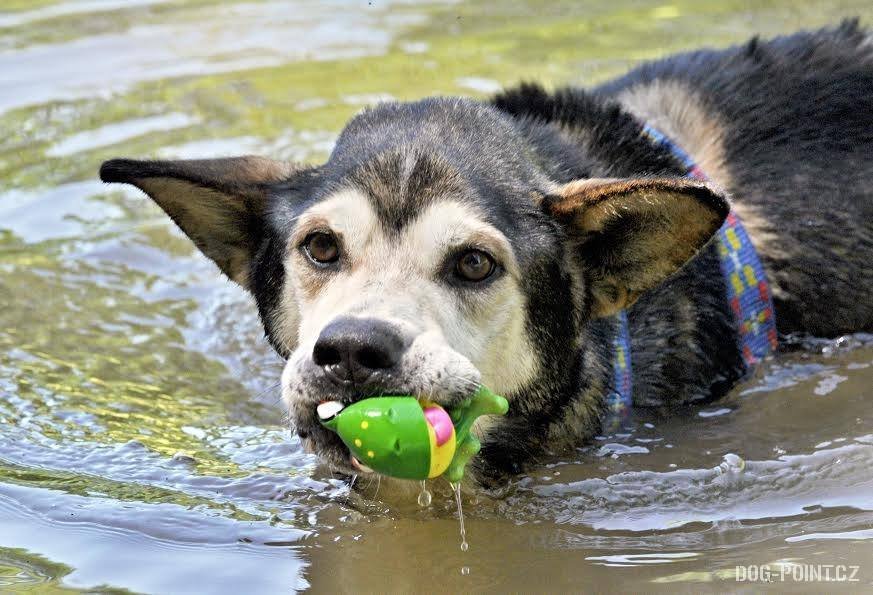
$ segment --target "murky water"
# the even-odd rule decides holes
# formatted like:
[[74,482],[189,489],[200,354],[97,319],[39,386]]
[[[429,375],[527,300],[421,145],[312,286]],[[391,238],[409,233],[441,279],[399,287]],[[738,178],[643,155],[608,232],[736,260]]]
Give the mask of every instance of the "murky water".
[[[366,1],[246,2],[131,0],[17,1],[0,3],[0,590],[116,588],[147,592],[279,592],[293,589],[390,591],[713,590],[748,588],[749,566],[771,565],[775,587],[822,591],[836,584],[795,582],[790,571],[808,565],[860,565],[852,590],[873,588],[873,416],[869,407],[873,380],[873,337],[854,336],[835,341],[807,340],[793,347],[722,401],[673,419],[647,413],[575,453],[556,455],[548,465],[515,483],[502,498],[464,496],[468,552],[461,551],[454,495],[442,482],[428,482],[434,500],[428,509],[416,505],[420,484],[398,497],[374,482],[355,494],[300,449],[277,404],[280,363],[263,342],[253,306],[243,293],[222,279],[153,205],[133,191],[105,187],[95,180],[99,161],[116,155],[193,157],[252,152],[300,160],[323,159],[343,122],[363,105],[386,98],[411,98],[440,93],[479,95],[520,79],[587,84],[621,72],[637,61],[686,47],[729,44],[756,32],[771,34],[833,21],[840,15],[873,16],[869,0],[736,2],[510,2],[503,5]],[[794,565],[781,583],[779,562]]]

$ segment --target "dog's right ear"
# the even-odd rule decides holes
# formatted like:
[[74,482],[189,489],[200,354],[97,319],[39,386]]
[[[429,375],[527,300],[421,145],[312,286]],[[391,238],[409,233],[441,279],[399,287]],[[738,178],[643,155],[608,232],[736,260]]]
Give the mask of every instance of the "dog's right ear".
[[262,236],[265,212],[270,191],[278,184],[288,181],[313,170],[291,164],[253,156],[233,158],[167,161],[147,161],[116,159],[104,162],[99,170],[102,181],[132,184],[148,194],[172,219],[206,256],[213,260],[227,276],[248,289],[248,274],[253,256]]

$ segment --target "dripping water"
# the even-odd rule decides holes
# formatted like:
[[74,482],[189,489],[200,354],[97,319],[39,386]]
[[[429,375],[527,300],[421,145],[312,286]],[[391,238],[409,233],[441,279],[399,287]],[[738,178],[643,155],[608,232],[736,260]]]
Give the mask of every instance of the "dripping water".
[[461,540],[460,549],[465,552],[469,549],[469,545],[466,539],[466,535],[461,496],[461,489],[460,482],[456,483],[450,483],[455,495],[458,513],[460,528],[460,534]]
[[428,507],[431,503],[432,497],[431,493],[427,490],[426,485],[426,481],[422,480],[420,483],[421,487],[421,492],[419,493],[417,501],[419,506],[423,508]]

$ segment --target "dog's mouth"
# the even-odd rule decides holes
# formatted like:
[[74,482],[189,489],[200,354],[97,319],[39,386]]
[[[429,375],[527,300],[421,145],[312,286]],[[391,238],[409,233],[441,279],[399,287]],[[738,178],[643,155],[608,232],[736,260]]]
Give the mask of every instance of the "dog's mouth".
[[324,427],[321,422],[331,419],[344,409],[345,404],[339,401],[322,401],[313,410],[314,416],[307,415],[307,421],[297,423],[297,433],[301,440],[306,451],[315,455],[334,472],[346,475],[351,475],[363,473],[374,473],[374,470],[360,462],[343,442],[336,433]]
[[283,398],[288,407],[290,419],[307,452],[317,455],[329,469],[344,475],[375,472],[369,467],[358,460],[335,432],[322,424],[353,403],[366,399],[385,396],[422,395],[446,408],[452,407],[474,391],[480,385],[480,373],[470,362],[459,356],[451,359],[448,365],[418,366],[392,377],[384,374],[374,378],[371,382],[352,385],[339,385],[308,357],[289,361],[283,373]]
[[[319,422],[323,423],[329,421],[338,415],[346,406],[340,401],[322,401],[316,408],[316,412]],[[345,458],[350,466],[355,472],[362,473],[374,473],[374,470],[364,464],[354,456],[344,444],[340,441],[342,453],[340,455],[340,459]]]
[[[356,458],[337,433],[327,428],[324,424],[335,418],[350,404],[367,397],[350,401],[340,400],[323,400],[306,412],[306,418],[305,422],[297,424],[297,433],[302,441],[306,451],[316,455],[334,471],[347,475],[366,473],[378,473]],[[399,394],[403,394],[402,390],[373,395],[369,398]]]

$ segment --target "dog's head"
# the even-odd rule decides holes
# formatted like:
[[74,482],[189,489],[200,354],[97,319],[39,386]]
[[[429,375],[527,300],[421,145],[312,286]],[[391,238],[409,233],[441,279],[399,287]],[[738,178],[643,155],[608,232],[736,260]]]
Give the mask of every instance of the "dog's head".
[[570,371],[582,329],[590,318],[616,313],[678,268],[702,246],[720,225],[728,209],[724,200],[702,184],[676,179],[609,180],[585,179],[559,184],[549,172],[554,170],[514,119],[486,105],[460,99],[432,99],[410,104],[387,104],[361,113],[348,124],[328,161],[320,166],[297,166],[255,157],[194,161],[109,161],[100,169],[103,181],[132,183],[150,195],[209,258],[254,296],[269,340],[286,361],[281,388],[297,431],[311,447],[339,469],[350,470],[349,454],[336,437],[319,425],[315,407],[327,399],[348,402],[379,394],[415,394],[449,405],[470,394],[480,382],[516,401],[516,414],[530,415]]

